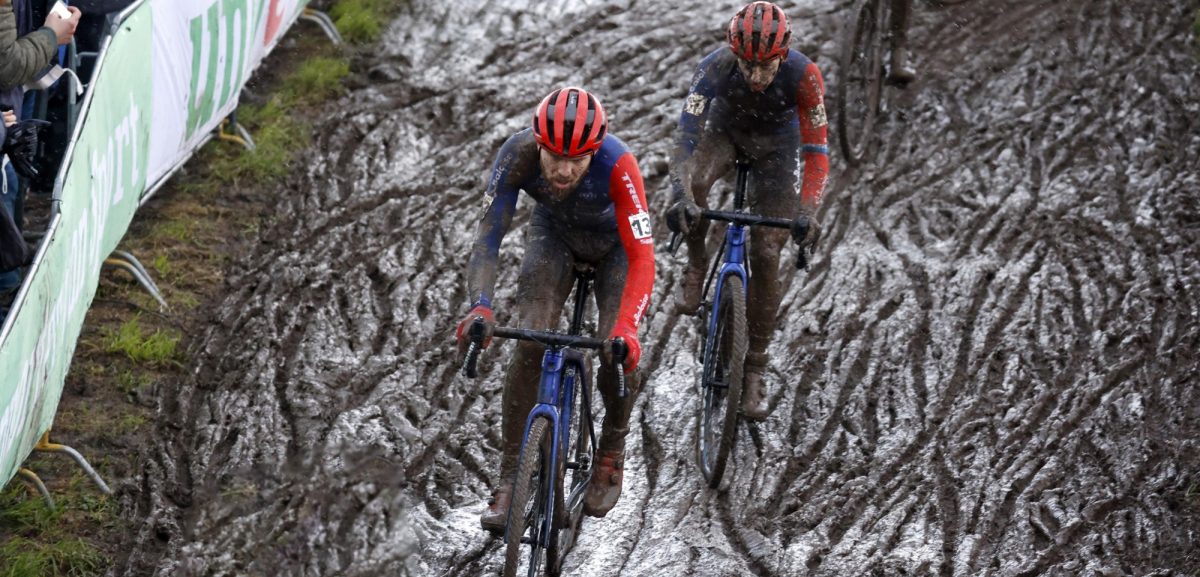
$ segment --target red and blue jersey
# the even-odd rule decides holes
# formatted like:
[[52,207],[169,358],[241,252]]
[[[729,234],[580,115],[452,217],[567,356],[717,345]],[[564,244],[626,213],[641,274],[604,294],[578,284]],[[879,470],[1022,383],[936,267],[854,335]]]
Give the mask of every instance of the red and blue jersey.
[[642,179],[636,160],[625,144],[612,134],[607,135],[577,187],[560,198],[551,192],[550,184],[542,175],[537,144],[532,129],[525,129],[509,138],[500,148],[493,166],[485,195],[485,209],[468,269],[468,284],[472,303],[491,306],[500,244],[510,227],[520,191],[524,190],[535,202],[535,217],[547,220],[560,230],[592,235],[610,235],[622,244],[628,261],[628,270],[617,321],[636,330],[647,309],[655,272],[650,222]]
[[[828,171],[827,119],[824,104],[824,85],[822,75],[814,62],[793,48],[781,63],[777,75],[763,92],[753,92],[737,66],[737,56],[725,46],[712,52],[702,60],[694,77],[680,117],[677,135],[675,161],[684,162],[693,154],[706,126],[715,129],[758,135],[778,134],[782,137],[793,137],[798,132],[805,166],[801,194],[802,202],[813,207],[819,202],[825,187]],[[676,194],[682,194],[682,184],[675,180]]]

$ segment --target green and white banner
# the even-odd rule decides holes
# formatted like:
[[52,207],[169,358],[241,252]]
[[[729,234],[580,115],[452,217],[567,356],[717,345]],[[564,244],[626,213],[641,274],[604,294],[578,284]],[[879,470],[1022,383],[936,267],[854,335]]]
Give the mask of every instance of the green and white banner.
[[101,55],[63,167],[59,210],[0,332],[0,484],[6,483],[52,424],[82,324],[96,290],[102,262],[124,236],[144,193],[190,156],[235,105],[244,82],[303,9],[306,0],[144,0],[130,8]]

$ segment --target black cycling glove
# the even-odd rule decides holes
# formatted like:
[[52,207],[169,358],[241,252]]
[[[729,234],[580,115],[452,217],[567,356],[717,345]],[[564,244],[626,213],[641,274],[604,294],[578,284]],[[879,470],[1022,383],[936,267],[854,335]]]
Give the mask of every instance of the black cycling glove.
[[3,144],[3,152],[8,155],[18,174],[26,178],[32,178],[37,176],[38,172],[34,164],[36,158],[40,131],[51,125],[48,121],[35,119],[20,121],[8,128],[6,138]]

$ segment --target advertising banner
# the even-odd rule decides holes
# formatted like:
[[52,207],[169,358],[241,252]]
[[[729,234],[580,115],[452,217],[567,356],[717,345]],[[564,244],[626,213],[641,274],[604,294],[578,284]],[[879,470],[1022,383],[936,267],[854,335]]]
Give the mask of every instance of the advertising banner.
[[0,484],[9,481],[42,434],[51,427],[82,324],[97,287],[102,262],[124,236],[143,195],[185,161],[234,108],[245,81],[304,8],[306,0],[144,0],[131,6],[99,59],[63,166],[60,205],[11,311],[0,329]]

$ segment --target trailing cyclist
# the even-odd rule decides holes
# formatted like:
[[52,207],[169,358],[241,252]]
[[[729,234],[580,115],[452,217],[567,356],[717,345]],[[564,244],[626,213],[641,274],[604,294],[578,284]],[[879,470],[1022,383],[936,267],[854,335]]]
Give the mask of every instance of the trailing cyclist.
[[[536,203],[529,226],[524,257],[518,279],[516,324],[522,328],[543,329],[557,327],[565,302],[573,286],[575,263],[590,263],[595,269],[595,296],[599,311],[599,328],[611,340],[622,338],[629,348],[625,362],[627,396],[619,398],[616,372],[609,359],[612,352],[602,355],[599,386],[606,409],[596,462],[585,498],[584,513],[601,518],[616,504],[622,488],[624,448],[631,410],[639,387],[636,369],[641,353],[636,331],[648,307],[655,271],[650,223],[641,175],[635,158],[623,142],[607,132],[606,115],[598,99],[580,88],[568,87],[551,92],[536,109],[531,127],[512,135],[498,151],[485,195],[485,205],[466,274],[472,307],[457,329],[460,346],[465,342],[464,328],[478,316],[494,323],[493,302],[499,246],[512,221],[520,189],[525,191]],[[501,480],[480,520],[484,528],[497,533],[504,530],[525,421],[536,400],[543,347],[524,340],[518,344],[503,387]]]
[[[694,77],[680,117],[671,167],[671,206],[666,215],[669,228],[686,236],[689,262],[676,298],[676,311],[693,314],[699,306],[707,256],[705,241],[708,223],[700,218],[700,207],[708,208],[708,192],[715,181],[731,170],[738,155],[750,159],[752,186],[748,199],[751,213],[789,219],[804,215],[811,221],[803,238],[793,238],[805,250],[812,250],[821,232],[815,215],[826,184],[828,171],[827,130],[822,74],[807,56],[788,47],[791,33],[786,15],[773,3],[762,1],[747,4],[731,19],[727,33],[728,47],[715,50],[702,60]],[[744,368],[743,413],[750,419],[764,419],[769,411],[762,379],[768,363],[766,350],[775,328],[782,288],[779,277],[780,253],[789,233],[785,229],[753,229],[749,245],[750,267],[754,279],[748,294],[749,347]],[[799,155],[804,154],[804,174],[796,197]]]

